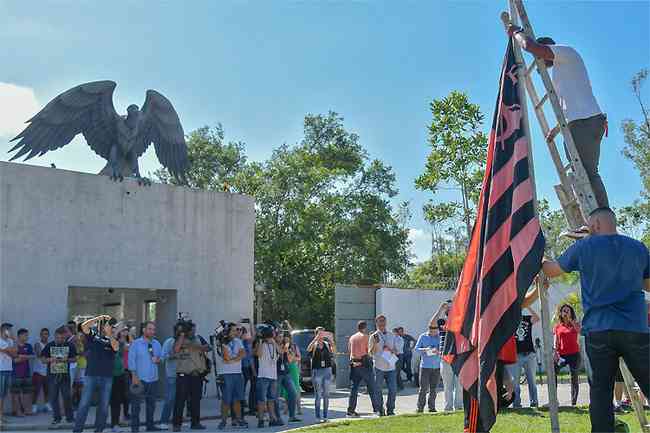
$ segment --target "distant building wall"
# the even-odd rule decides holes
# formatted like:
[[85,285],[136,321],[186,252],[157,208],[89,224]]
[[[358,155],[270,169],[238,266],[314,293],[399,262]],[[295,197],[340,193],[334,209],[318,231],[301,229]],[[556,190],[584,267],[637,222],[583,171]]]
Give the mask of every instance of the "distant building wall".
[[[245,195],[200,191],[187,188],[156,184],[149,187],[138,186],[132,179],[117,184],[107,177],[13,163],[0,162],[0,319],[31,330],[33,335],[42,326],[54,327],[68,319],[68,295],[70,287],[104,288],[175,291],[176,299],[166,304],[175,310],[163,307],[167,328],[177,311],[189,312],[203,334],[210,333],[218,319],[235,320],[253,315],[253,259],[255,212],[253,199]],[[162,335],[171,333],[171,329],[164,329]]]

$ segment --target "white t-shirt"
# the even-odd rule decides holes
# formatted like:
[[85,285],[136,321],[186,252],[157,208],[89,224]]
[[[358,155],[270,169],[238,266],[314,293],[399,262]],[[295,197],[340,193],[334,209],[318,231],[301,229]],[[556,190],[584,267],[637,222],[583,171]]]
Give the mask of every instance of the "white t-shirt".
[[586,68],[584,64],[583,60],[576,50],[569,46],[557,45],[548,45],[554,54],[552,73],[552,80],[561,105],[568,122],[575,120],[589,118],[602,113],[594,95],[592,89]]
[[[239,338],[234,338],[229,344],[223,346],[224,354],[227,349],[230,357],[236,357],[239,353],[240,350],[244,348],[243,344]],[[235,374],[242,373],[242,364],[241,360],[233,363],[228,363],[224,359],[221,374]]]
[[260,355],[258,359],[259,365],[257,377],[266,378],[277,380],[277,363],[279,356],[279,354],[274,344],[265,342],[261,343]]
[[[375,344],[380,347],[378,353],[373,353],[374,366],[377,370],[384,371],[391,371],[395,370],[395,365],[388,362],[383,356],[384,347],[385,347],[396,352],[396,336],[389,332],[385,333],[381,333],[377,334],[379,337],[379,341]],[[373,341],[374,337],[372,335],[369,339],[369,349],[373,345]]]
[[[12,358],[8,355],[4,353],[0,353],[0,371],[12,371],[13,369]],[[13,340],[9,339],[0,338],[0,349],[5,349],[10,348],[14,346]]]
[[40,339],[33,345],[34,349],[34,352],[36,356],[32,363],[32,368],[34,373],[37,373],[42,376],[47,376],[47,365],[40,361],[40,356],[43,349],[47,343],[43,344]]

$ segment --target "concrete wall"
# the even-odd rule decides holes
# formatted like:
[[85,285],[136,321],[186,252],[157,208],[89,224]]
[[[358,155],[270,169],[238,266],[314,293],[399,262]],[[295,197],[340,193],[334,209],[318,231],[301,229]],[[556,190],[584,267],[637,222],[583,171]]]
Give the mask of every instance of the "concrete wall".
[[189,313],[198,324],[200,332],[208,334],[218,319],[235,320],[253,315],[253,252],[255,212],[253,199],[243,195],[201,191],[157,184],[143,188],[130,179],[116,184],[107,177],[12,163],[0,162],[0,319],[34,330],[43,326],[53,327],[68,319],[67,300],[69,287],[177,290],[177,310]]
[[348,341],[350,336],[357,332],[356,326],[359,320],[367,320],[370,329],[374,329],[375,305],[375,287],[369,287],[346,285],[337,285],[335,288],[335,330],[336,334],[335,338],[337,346],[337,364],[336,387],[340,388],[349,386],[349,362]]

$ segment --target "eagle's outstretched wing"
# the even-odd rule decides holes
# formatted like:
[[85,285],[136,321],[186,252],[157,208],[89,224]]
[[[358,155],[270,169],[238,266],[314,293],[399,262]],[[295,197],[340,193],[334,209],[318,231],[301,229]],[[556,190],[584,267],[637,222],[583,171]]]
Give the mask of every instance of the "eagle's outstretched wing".
[[90,147],[101,157],[108,160],[110,155],[111,146],[116,143],[117,136],[116,132],[118,116],[113,106],[112,95],[117,83],[108,80],[85,83],[70,89],[59,95],[51,101],[38,113],[26,122],[30,124],[17,136],[13,140],[21,140],[9,152],[20,149],[10,160],[14,160],[26,154],[25,160],[62,147],[70,142],[77,134],[82,133]]
[[141,156],[146,150],[150,143],[154,143],[155,151],[159,161],[178,180],[184,180],[185,174],[189,168],[189,163],[185,138],[183,129],[178,116],[170,101],[161,94],[153,90],[147,90],[145,102],[142,108],[138,129],[138,135],[134,150],[137,157]]

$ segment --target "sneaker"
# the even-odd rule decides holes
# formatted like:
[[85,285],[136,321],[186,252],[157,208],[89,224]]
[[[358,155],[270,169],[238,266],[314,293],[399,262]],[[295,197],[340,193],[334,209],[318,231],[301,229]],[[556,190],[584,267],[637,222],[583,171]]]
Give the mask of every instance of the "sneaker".
[[294,416],[295,417],[289,418],[288,422],[291,423],[297,423],[302,422],[302,419],[300,419]]
[[277,420],[273,420],[269,422],[269,426],[274,426],[272,427],[279,426],[283,426],[284,424],[284,422],[278,419]]
[[225,419],[221,419],[223,420],[218,424],[217,428],[220,430],[221,430],[225,429],[227,424]]
[[199,423],[199,424],[192,425],[190,428],[192,430],[205,430],[206,428],[207,427],[203,425]]
[[265,423],[263,419],[259,419],[258,422],[258,423],[257,427],[259,428],[263,428],[265,427]]
[[355,411],[347,411],[347,417],[356,418],[360,417],[360,415]]
[[422,413],[425,411],[421,408],[418,408],[416,411],[416,413]]
[[327,423],[329,421],[327,417],[325,417],[321,419],[318,421],[321,423]]
[[576,229],[569,230],[563,231],[560,235],[560,237],[566,237],[575,240],[581,239],[586,237],[590,235],[590,231],[589,227],[585,226],[581,226],[580,228]]
[[395,414],[395,413],[391,411],[392,412],[387,412],[387,416],[394,416]]
[[120,433],[122,431],[120,426],[116,425],[117,426],[113,426],[111,430],[114,433]]
[[61,420],[53,419],[55,420],[52,420],[51,424],[52,426],[56,426],[60,424],[61,422]]
[[157,426],[162,430],[169,430],[169,425],[165,423],[162,423]]
[[241,427],[248,428],[249,426],[249,425],[246,420],[242,418],[238,421],[238,425]]
[[530,408],[536,408],[538,407],[538,403],[537,402],[533,402],[530,404]]
[[[427,411],[430,413],[435,413],[438,411],[434,408],[431,408]],[[394,413],[393,414],[394,416]]]

